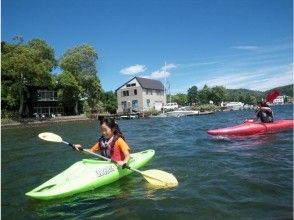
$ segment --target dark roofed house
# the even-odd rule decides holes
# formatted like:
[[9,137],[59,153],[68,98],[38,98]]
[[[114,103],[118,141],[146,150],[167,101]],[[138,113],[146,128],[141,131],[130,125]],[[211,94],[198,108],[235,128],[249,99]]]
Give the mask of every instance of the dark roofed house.
[[161,81],[150,79],[138,77],[134,77],[116,90],[117,94],[118,108],[118,113],[125,113],[142,112],[154,108],[159,111],[165,104],[165,100],[164,86]]

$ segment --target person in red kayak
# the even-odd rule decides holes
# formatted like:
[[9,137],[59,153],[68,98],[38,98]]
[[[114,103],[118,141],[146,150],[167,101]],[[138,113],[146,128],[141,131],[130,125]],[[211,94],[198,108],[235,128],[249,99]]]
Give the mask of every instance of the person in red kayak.
[[257,119],[259,119],[262,121],[260,122],[267,123],[272,123],[274,121],[273,116],[273,112],[269,106],[267,105],[265,101],[260,101],[262,102],[258,102],[258,106],[256,111],[257,113]]
[[[119,165],[122,166],[126,165],[130,157],[130,149],[128,145],[125,141],[125,139],[117,124],[113,118],[102,118],[101,120],[100,118],[100,123],[102,134],[97,143],[93,145],[90,149],[84,149],[84,151],[91,151],[95,153],[100,150],[102,156],[104,156],[113,160]],[[74,146],[77,151],[82,146],[79,144],[75,144]]]

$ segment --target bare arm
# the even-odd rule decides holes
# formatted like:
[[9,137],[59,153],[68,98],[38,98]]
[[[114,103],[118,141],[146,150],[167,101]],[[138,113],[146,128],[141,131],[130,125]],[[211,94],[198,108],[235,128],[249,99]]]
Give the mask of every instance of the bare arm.
[[272,112],[271,108],[267,107],[261,107],[260,110],[264,112]]
[[121,166],[125,164],[129,161],[130,157],[130,155],[129,151],[123,151],[123,153],[125,157],[123,161],[117,161],[117,164]]

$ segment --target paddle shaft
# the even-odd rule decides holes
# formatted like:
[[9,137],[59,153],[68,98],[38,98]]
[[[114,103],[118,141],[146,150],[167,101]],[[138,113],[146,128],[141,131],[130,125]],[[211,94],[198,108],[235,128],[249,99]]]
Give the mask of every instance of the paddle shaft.
[[[83,151],[85,150],[81,147],[80,146],[79,150],[87,153],[91,155],[96,156],[104,160],[115,163],[116,165],[117,163],[117,162],[101,155],[90,151]],[[126,168],[135,172],[139,173],[143,175],[142,172],[136,169],[132,168],[126,164],[125,163],[124,168]],[[72,147],[73,148],[75,148],[73,144],[65,141],[62,141],[62,143],[66,144]]]

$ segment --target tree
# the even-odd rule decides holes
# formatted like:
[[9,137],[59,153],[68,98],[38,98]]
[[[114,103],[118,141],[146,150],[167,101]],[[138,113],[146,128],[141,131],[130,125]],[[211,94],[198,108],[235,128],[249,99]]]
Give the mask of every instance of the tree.
[[192,87],[188,89],[187,96],[187,100],[189,104],[196,103],[198,100],[198,90],[197,86],[192,86]]
[[38,86],[52,86],[54,83],[51,72],[56,63],[54,56],[54,51],[44,40],[38,39],[33,39],[24,45],[22,40],[20,40],[14,44],[3,42],[1,44],[2,48],[1,52],[2,58],[1,72],[2,72],[2,97],[4,108],[6,107],[12,109],[18,108],[19,114],[23,116],[27,115],[25,107],[27,96],[27,85]]
[[115,114],[117,109],[117,98],[116,93],[112,91],[108,91],[103,94],[103,98],[102,99],[103,105],[106,111],[112,114]]
[[79,85],[79,83],[73,75],[69,72],[63,71],[65,72],[63,72],[57,76],[57,93],[59,101],[63,104],[63,106],[71,112],[71,109],[74,109],[74,114],[78,114],[78,102],[80,98],[80,94],[83,92],[83,88]]
[[99,78],[97,77],[96,63],[98,56],[95,50],[92,46],[84,44],[86,45],[80,45],[68,50],[64,53],[60,59],[59,63],[61,68],[65,71],[71,73],[76,79],[83,89],[83,93],[80,95],[87,100],[88,104],[92,108],[96,105],[101,98],[102,90]]
[[228,96],[228,92],[226,91],[225,87],[221,86],[215,86],[211,88],[211,90],[210,99],[215,103],[213,104],[219,105],[222,101],[226,101]]
[[244,101],[246,103],[244,104],[254,105],[258,102],[257,101],[255,97],[251,95],[247,94]]
[[206,85],[204,85],[203,89],[198,92],[199,102],[202,104],[208,104],[210,100],[211,92],[210,88]]
[[176,102],[178,105],[183,106],[187,104],[187,95],[182,93],[177,93],[179,94],[173,95],[171,97],[172,102]]

